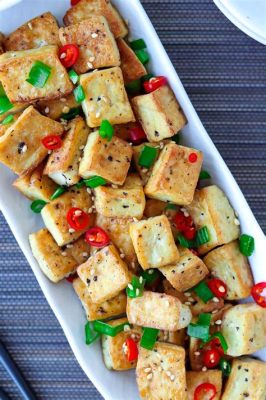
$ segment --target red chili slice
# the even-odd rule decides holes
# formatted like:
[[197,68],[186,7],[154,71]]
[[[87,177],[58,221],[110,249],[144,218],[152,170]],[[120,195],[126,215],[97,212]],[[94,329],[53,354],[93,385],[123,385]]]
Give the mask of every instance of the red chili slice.
[[90,218],[88,214],[83,211],[82,209],[73,207],[73,208],[70,209],[67,214],[67,221],[70,227],[76,231],[83,230],[89,225]]
[[261,282],[254,285],[251,291],[252,296],[255,302],[260,306],[264,308],[266,308],[266,282]]
[[203,360],[204,366],[206,366],[208,368],[212,368],[218,365],[221,358],[221,353],[220,355],[219,351],[214,348],[211,349],[204,352]]
[[141,144],[143,142],[147,141],[147,137],[144,131],[140,125],[136,125],[135,127],[130,128],[129,133],[130,137],[130,141],[135,145]]
[[80,0],[71,0],[71,6],[74,6],[80,2]]
[[185,215],[180,211],[181,212],[177,212],[175,216],[173,217],[173,221],[176,227],[179,231],[183,232],[189,228],[193,226],[193,221],[191,217],[189,216],[185,217]]
[[78,277],[77,273],[73,273],[75,274],[72,274],[67,277],[66,276],[66,280],[70,283],[74,283],[72,282]]
[[215,295],[216,297],[221,298],[225,297],[227,293],[227,287],[225,283],[222,280],[218,279],[211,279],[207,284],[210,289]]
[[59,57],[61,62],[65,68],[68,68],[74,65],[76,62],[79,56],[79,49],[76,45],[72,44],[67,44],[59,49]]
[[209,349],[214,349],[218,351],[221,356],[225,355],[224,354],[224,350],[219,339],[220,338],[213,338],[207,345]]
[[109,245],[110,240],[107,234],[104,230],[99,227],[96,226],[88,230],[85,235],[85,239],[89,245],[99,248],[106,246],[108,243]]
[[191,163],[195,163],[197,161],[198,157],[196,153],[190,153],[189,157],[188,158],[189,162]]
[[58,149],[62,147],[63,142],[60,136],[58,135],[48,135],[42,139],[42,143],[46,149],[47,148],[49,150],[54,150]]
[[196,234],[196,230],[194,226],[186,228],[183,232],[184,237],[188,240],[192,240],[194,239]]
[[164,85],[167,84],[167,78],[163,76],[157,76],[159,77],[154,77],[149,79],[149,80],[144,82],[143,85],[145,92],[148,93],[152,92]]
[[213,384],[209,383],[206,382],[201,384],[195,389],[194,396],[194,400],[201,400],[203,395],[205,394],[209,394],[210,396],[208,400],[214,400],[217,393],[217,389],[216,388]]
[[137,344],[132,338],[128,338],[125,343],[127,351],[126,350],[126,355],[129,362],[132,362],[138,359],[138,349]]

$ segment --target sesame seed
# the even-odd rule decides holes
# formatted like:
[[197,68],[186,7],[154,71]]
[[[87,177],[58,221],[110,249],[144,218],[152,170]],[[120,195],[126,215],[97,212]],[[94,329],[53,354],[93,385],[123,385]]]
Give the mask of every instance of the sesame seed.
[[29,21],[28,26],[31,31],[33,28],[31,23]]
[[66,102],[68,100],[65,98],[61,98],[60,101],[62,102]]
[[239,220],[236,218],[234,220],[235,225],[239,226],[240,224]]
[[111,188],[117,189],[118,187],[118,186],[114,184],[110,185],[113,187]]
[[67,106],[64,106],[63,111],[62,109],[63,113],[68,113],[70,110],[71,109]]
[[79,147],[79,150],[82,150],[86,147],[83,145]]
[[139,279],[140,284],[144,283],[143,282],[143,278],[142,275]]
[[66,252],[62,252],[61,255],[63,256],[67,256],[67,253]]
[[83,157],[79,157],[78,161],[81,162],[82,158]]
[[66,247],[68,248],[72,248],[74,246],[71,244],[67,244]]
[[89,188],[87,188],[87,191],[90,195],[91,193],[91,189]]
[[147,375],[147,380],[152,380],[153,374],[151,373]]
[[90,275],[94,275],[95,271],[93,268],[90,272]]
[[52,154],[52,150],[48,150],[48,153],[49,155]]
[[172,380],[170,381],[174,381],[175,380],[175,376],[173,375],[171,375],[170,379]]
[[60,56],[60,59],[64,59],[66,57],[66,53],[62,53]]
[[89,208],[88,213],[92,213],[93,212],[93,208],[91,208],[93,207]]
[[166,299],[165,304],[168,308],[170,305],[169,301],[167,300]]
[[136,338],[136,335],[135,334],[131,334],[131,338],[134,339]]
[[212,313],[213,314],[217,313],[219,311],[217,310],[213,310]]
[[87,252],[83,252],[82,255],[83,257],[87,257],[88,255],[88,253]]
[[131,262],[132,269],[133,267],[134,269],[136,265],[135,262]]
[[50,110],[48,106],[47,106],[44,111],[47,115],[48,114]]
[[185,306],[186,305],[190,306],[192,304],[189,302],[185,302]]
[[81,216],[82,215],[82,211],[80,210],[76,210],[74,213],[75,216]]
[[92,62],[96,59],[94,58],[96,57],[92,56],[90,58],[89,56],[89,61]]
[[138,222],[138,219],[135,217],[133,217],[133,221],[136,222]]
[[92,33],[91,36],[93,38],[97,38],[98,36],[98,34],[96,33]]
[[221,325],[222,324],[222,320],[218,320],[214,323],[217,325]]
[[93,64],[91,62],[87,62],[87,66],[91,69],[93,69]]
[[133,290],[133,285],[129,283],[128,286],[129,289],[132,290]]
[[219,303],[219,299],[217,297],[213,297],[212,301],[213,299],[213,302]]
[[166,374],[169,378],[171,376],[171,372],[170,371],[166,371]]
[[93,202],[95,199],[95,197],[93,196],[91,198]]
[[205,367],[202,367],[202,371],[205,372],[207,371],[207,367],[203,366]]
[[96,118],[99,118],[101,114],[100,111],[97,111],[95,115]]
[[148,169],[146,168],[142,168],[142,170],[140,170],[144,173],[147,173],[148,171]]
[[148,373],[152,371],[152,368],[148,367],[143,370],[145,371],[143,372]]
[[140,292],[139,288],[137,288],[136,291],[136,295],[139,296]]
[[28,148],[26,144],[25,143],[21,150],[22,153],[26,153],[26,152]]
[[224,293],[225,293],[225,288],[222,286],[221,286],[218,288],[219,292]]
[[69,228],[69,233],[74,233],[76,231],[72,228]]
[[187,297],[190,297],[191,295],[191,293],[189,292],[187,292],[183,294]]
[[124,328],[125,333],[126,332],[130,331],[130,326],[129,325],[125,325]]
[[120,259],[121,257],[122,259],[126,257],[125,256],[122,252],[120,255]]
[[191,297],[190,297],[187,299],[191,302],[193,302],[195,300]]
[[196,356],[199,356],[201,354],[199,353],[201,352],[198,351],[194,352],[195,357]]
[[151,268],[148,272],[148,274],[151,274],[149,275],[153,274],[154,270],[152,269]]
[[164,143],[162,142],[160,142],[159,147],[161,149],[165,148],[164,147]]

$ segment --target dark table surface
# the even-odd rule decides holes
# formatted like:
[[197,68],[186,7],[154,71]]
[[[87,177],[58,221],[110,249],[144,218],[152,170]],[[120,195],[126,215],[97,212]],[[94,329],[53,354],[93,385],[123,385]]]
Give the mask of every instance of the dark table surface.
[[[211,0],[142,0],[143,4],[155,27],[203,123],[238,182],[264,231],[266,227],[266,139],[266,48],[235,28],[218,10]],[[56,319],[48,305],[27,263],[0,213],[0,265],[1,269],[0,292],[0,334],[10,352],[41,399],[61,400],[102,399],[80,368],[72,352]],[[14,399],[20,399],[17,389],[0,366],[0,386]]]

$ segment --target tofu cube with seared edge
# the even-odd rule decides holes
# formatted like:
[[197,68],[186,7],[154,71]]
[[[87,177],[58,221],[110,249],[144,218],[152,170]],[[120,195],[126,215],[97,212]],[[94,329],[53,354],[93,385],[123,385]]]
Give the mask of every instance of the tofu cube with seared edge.
[[202,152],[191,148],[177,145],[173,143],[167,143],[164,147],[160,154],[158,159],[155,163],[150,177],[144,189],[146,196],[163,201],[167,201],[179,205],[186,205],[192,202],[199,176],[203,159]]
[[77,271],[80,278],[87,286],[89,294],[93,303],[99,304],[116,296],[124,289],[125,289],[130,281],[130,274],[127,265],[121,258],[117,250],[113,245],[109,245],[91,256],[84,264],[80,265]]
[[236,218],[234,211],[223,191],[217,185],[212,185],[196,191],[192,204],[186,206],[186,208],[193,220],[197,229],[199,229],[205,226],[207,227],[210,239],[206,244],[201,245],[198,249],[200,254],[204,254],[216,247],[230,242],[238,238],[240,234],[239,222]]
[[6,132],[0,139],[0,161],[14,171],[17,175],[24,175],[34,170],[44,159],[48,153],[48,149],[42,144],[42,140],[49,135],[63,135],[63,125],[42,115],[30,105],[9,128]]
[[157,342],[152,350],[148,350],[140,347],[136,371],[137,381],[140,397],[143,400],[187,400],[186,384],[185,351],[182,347],[171,344]]
[[140,264],[143,269],[158,268],[178,262],[179,258],[179,253],[173,237],[169,221],[165,215],[160,215],[162,216],[153,217],[146,220],[135,222],[130,225],[130,235]]
[[120,39],[117,39],[117,43],[120,54],[121,60],[121,67],[124,79],[125,84],[127,84],[142,77],[147,74],[146,68],[144,66],[140,61],[136,55],[135,53],[122,38],[118,38]]
[[254,283],[248,260],[239,250],[239,241],[234,241],[224,245],[213,250],[206,255],[203,260],[205,264],[213,276],[223,281],[227,287],[227,293],[225,297],[226,300],[239,300],[249,296]]
[[103,119],[107,120],[112,124],[123,124],[128,122],[135,121],[135,118],[124,87],[123,77],[121,69],[117,67],[107,69],[94,71],[80,76],[80,83],[83,88],[85,94],[85,98],[82,103],[82,107],[89,127],[99,127]]
[[168,85],[165,85],[151,93],[134,97],[132,100],[133,109],[145,132],[150,142],[158,142],[166,138],[169,138],[173,136],[185,126],[187,122],[186,118],[173,92]]
[[[187,371],[186,375],[187,387],[187,400],[195,400],[195,391],[197,387],[205,383],[208,383],[214,385],[216,389],[216,393],[214,397],[211,398],[214,400],[220,400],[221,396],[222,386],[222,372],[219,370],[209,370],[204,372],[200,371],[199,372],[195,371]],[[233,396],[231,400],[236,399],[238,398]],[[207,396],[212,395],[209,392]],[[201,394],[203,395],[203,391]]]
[[62,97],[58,99],[48,100],[43,100],[36,102],[36,108],[44,115],[50,118],[55,120],[59,120],[61,118],[63,119],[67,116],[65,115],[76,112],[75,116],[76,115],[81,111],[81,106],[77,103],[73,94],[69,94],[69,95]]
[[96,175],[102,177],[113,184],[122,185],[125,181],[130,166],[132,155],[132,148],[128,143],[114,136],[110,141],[101,137],[98,131],[95,131],[90,134],[84,150],[79,169],[79,174],[85,179]]

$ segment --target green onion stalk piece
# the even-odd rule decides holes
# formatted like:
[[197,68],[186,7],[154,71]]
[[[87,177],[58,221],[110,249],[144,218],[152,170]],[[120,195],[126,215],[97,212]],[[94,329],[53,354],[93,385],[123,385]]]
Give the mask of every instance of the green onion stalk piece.
[[124,331],[125,326],[128,326],[130,329],[130,327],[129,323],[124,323],[116,326],[112,326],[102,321],[97,320],[93,322],[93,327],[95,331],[101,333],[99,334],[104,334],[108,336],[114,337],[119,333],[123,331]]
[[209,340],[209,333],[211,318],[211,314],[207,313],[203,313],[199,315],[198,321],[196,324],[190,323],[187,330],[187,334],[192,337],[200,339],[206,342]]
[[131,42],[130,41],[130,46],[134,51],[139,50],[145,49],[147,47],[145,41],[142,39],[137,39],[135,40]]
[[84,101],[86,97],[85,94],[83,87],[80,85],[75,88],[73,93],[76,101],[79,105],[82,101]]
[[156,342],[159,331],[158,329],[150,328],[145,327],[143,333],[140,343],[140,346],[146,349],[151,350],[153,349]]
[[94,327],[94,323],[92,322],[87,322],[85,326],[85,341],[87,345],[89,345],[96,341],[101,335],[99,332],[95,331]]
[[12,109],[14,106],[9,100],[7,96],[5,95],[1,97],[0,98],[0,115],[1,115]]
[[148,63],[150,59],[149,55],[145,49],[140,49],[142,50],[136,50],[135,53],[141,63],[145,65],[146,64]]
[[143,292],[146,280],[145,282],[145,280],[142,276],[140,277],[133,276],[132,279],[131,283],[127,285],[126,292],[128,297],[133,298],[141,297],[143,294]]
[[126,84],[125,86],[128,93],[133,95],[135,94],[139,94],[141,91],[142,86],[141,85],[141,81],[142,80],[138,79]]
[[74,118],[78,115],[80,114],[80,108],[76,107],[73,108],[72,107],[68,113],[63,113],[61,114],[61,118],[68,121],[73,119]]
[[201,281],[201,282],[192,288],[191,290],[195,292],[200,299],[205,303],[206,303],[214,297],[214,296],[213,292],[209,289],[208,285],[203,281]]
[[29,83],[34,87],[43,88],[50,77],[52,68],[49,66],[45,64],[40,61],[35,61],[29,73],[29,77],[25,80]]
[[36,213],[40,213],[47,203],[48,202],[46,202],[42,200],[36,200],[32,202],[30,207],[33,212]]
[[99,130],[99,135],[103,138],[108,140],[109,142],[112,138],[114,133],[114,129],[113,127],[108,120],[103,120],[101,123]]
[[79,75],[72,69],[71,69],[68,74],[70,79],[73,83],[73,84],[77,84],[79,80]]
[[205,226],[204,226],[197,231],[195,239],[195,246],[196,248],[204,244],[209,242],[210,240],[210,236],[208,230],[209,229]]
[[154,163],[156,159],[158,152],[158,151],[156,148],[145,145],[144,146],[140,154],[138,162],[139,165],[145,168],[150,168]]
[[141,77],[141,82],[143,83],[150,80],[150,79],[154,77],[154,75],[149,73]]
[[66,188],[62,186],[59,186],[55,191],[51,197],[50,200],[54,200],[61,196],[62,194],[66,192]]
[[211,176],[208,171],[204,170],[203,169],[200,173],[199,178],[201,180],[210,179],[211,177]]
[[14,117],[13,115],[9,115],[2,121],[1,125],[7,125],[13,122],[14,121]]
[[99,176],[93,176],[87,179],[84,179],[84,182],[87,187],[92,188],[96,188],[96,187],[105,185],[108,182],[105,179]]
[[249,235],[245,234],[243,234],[240,236],[239,243],[239,248],[241,253],[246,256],[251,256],[253,253],[255,249],[255,241],[253,237]]
[[226,360],[223,358],[222,358],[219,363],[219,367],[225,377],[228,377],[230,375],[231,371],[231,366],[230,362]]

